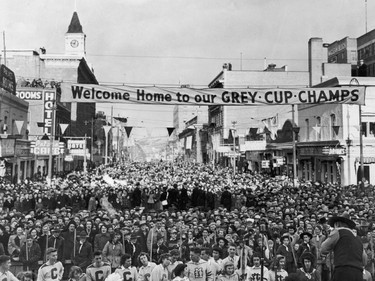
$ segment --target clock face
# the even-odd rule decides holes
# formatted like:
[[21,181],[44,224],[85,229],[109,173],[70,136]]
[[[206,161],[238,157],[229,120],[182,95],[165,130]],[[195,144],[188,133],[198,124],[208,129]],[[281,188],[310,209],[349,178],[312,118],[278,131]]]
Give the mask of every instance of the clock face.
[[74,41],[73,39],[70,43],[70,45],[74,48],[78,47],[79,43],[78,41],[74,39]]

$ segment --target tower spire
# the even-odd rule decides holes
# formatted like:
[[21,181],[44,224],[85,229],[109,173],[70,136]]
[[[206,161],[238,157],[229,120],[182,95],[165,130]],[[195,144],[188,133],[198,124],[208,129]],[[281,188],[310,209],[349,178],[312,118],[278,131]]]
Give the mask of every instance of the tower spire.
[[77,12],[75,11],[73,14],[67,33],[83,33],[82,26],[80,23]]

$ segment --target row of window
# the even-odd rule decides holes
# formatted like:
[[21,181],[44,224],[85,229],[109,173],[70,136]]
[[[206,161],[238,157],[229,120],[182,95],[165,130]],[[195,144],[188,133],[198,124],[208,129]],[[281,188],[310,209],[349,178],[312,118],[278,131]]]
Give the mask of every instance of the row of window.
[[361,128],[362,135],[365,137],[375,137],[375,122],[362,122],[361,125],[362,125]]
[[[330,131],[330,136],[332,140],[335,140],[336,138],[337,133],[337,129],[335,129],[336,125],[336,118],[335,114],[332,114],[331,113],[329,122],[330,121],[329,125]],[[321,141],[322,139],[322,120],[320,116],[319,116],[315,118],[317,123],[312,126],[320,127],[320,131],[316,131],[316,139],[317,141]],[[306,141],[310,141],[310,131],[311,133],[310,121],[309,119],[305,119],[306,137]]]
[[219,113],[214,115],[214,116],[211,117],[211,122],[209,123],[214,123],[216,127],[220,127],[223,126],[223,113],[221,110]]
[[358,56],[359,60],[367,58],[371,56],[375,55],[375,43],[373,43],[365,47],[358,50]]

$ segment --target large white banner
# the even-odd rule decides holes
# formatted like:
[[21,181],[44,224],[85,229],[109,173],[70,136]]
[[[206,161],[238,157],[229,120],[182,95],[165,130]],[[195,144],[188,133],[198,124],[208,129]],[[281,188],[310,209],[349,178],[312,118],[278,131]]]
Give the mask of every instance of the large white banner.
[[267,89],[246,88],[230,89],[217,89],[175,88],[116,86],[106,86],[86,84],[80,84],[62,83],[62,89],[61,102],[80,102],[119,103],[133,103],[179,105],[234,105],[238,106],[251,105],[269,105],[292,104],[331,104],[344,103],[365,105],[365,87],[335,87],[329,88]]

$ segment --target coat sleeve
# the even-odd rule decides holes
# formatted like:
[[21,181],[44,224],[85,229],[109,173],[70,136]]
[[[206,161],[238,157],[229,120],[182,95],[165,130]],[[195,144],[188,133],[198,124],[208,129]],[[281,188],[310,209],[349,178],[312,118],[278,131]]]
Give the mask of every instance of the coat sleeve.
[[333,250],[339,239],[340,238],[339,233],[337,230],[333,230],[328,237],[322,244],[321,249],[321,253],[324,255],[328,254],[329,252],[333,251]]
[[33,254],[29,256],[29,262],[32,263],[36,262],[40,259],[42,254],[41,253],[41,249],[39,245],[40,244],[34,244],[33,250],[36,251]]
[[104,261],[108,261],[107,254],[108,254],[109,242],[107,242],[104,247],[103,250],[102,254]]
[[96,234],[94,240],[94,251],[100,250],[99,247],[99,239],[100,241],[99,236],[99,234]]
[[10,255],[11,255],[16,248],[15,245],[14,240],[14,236],[12,236],[14,235],[10,236],[8,243],[8,251]]

